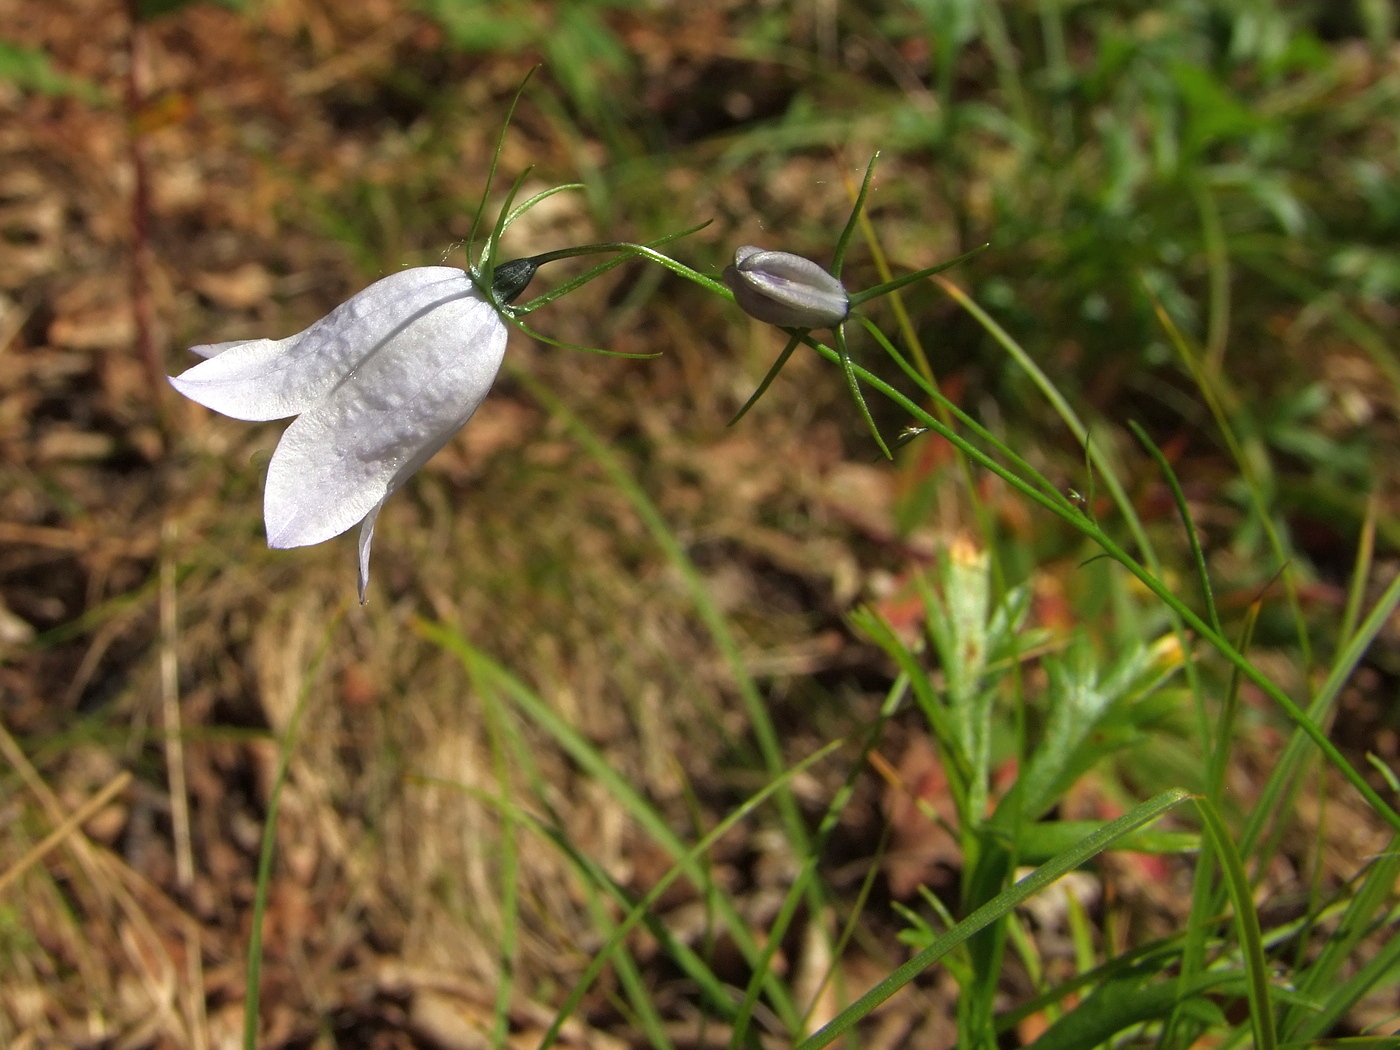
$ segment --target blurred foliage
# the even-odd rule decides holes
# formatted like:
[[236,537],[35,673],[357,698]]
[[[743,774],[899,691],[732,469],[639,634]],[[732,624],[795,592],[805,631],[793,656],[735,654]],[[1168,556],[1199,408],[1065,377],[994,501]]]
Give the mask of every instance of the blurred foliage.
[[53,96],[71,96],[92,104],[100,104],[105,96],[100,87],[91,81],[63,74],[54,69],[48,55],[38,50],[17,45],[0,38],[0,82],[7,82],[22,90]]
[[[135,0],[135,10],[138,17],[147,20],[175,12],[199,0]],[[232,10],[242,12],[247,11],[251,0],[208,0]]]
[[[5,679],[27,688],[23,746],[57,784],[81,749],[141,770],[143,839],[165,844],[164,735],[147,707],[179,668],[197,807],[195,888],[209,960],[242,955],[272,734],[284,733],[289,695],[309,703],[276,845],[259,883],[293,952],[267,959],[267,999],[393,1026],[417,992],[392,983],[351,1003],[299,980],[395,955],[496,984],[494,1041],[540,1042],[514,1013],[515,993],[640,1044],[680,1043],[671,1021],[698,1017],[738,1045],[758,1045],[763,1028],[797,1040],[871,982],[960,932],[940,973],[871,1022],[905,1021],[911,1046],[945,1010],[974,1045],[1084,1045],[1116,1037],[1176,1048],[1243,1037],[1267,974],[1285,1040],[1344,1032],[1363,993],[1395,983],[1394,877],[1377,816],[1282,718],[1274,695],[1299,698],[1359,767],[1394,755],[1395,586],[1378,601],[1400,533],[1393,478],[1400,299],[1400,79],[1392,3],[1252,0],[885,0],[680,4],[633,0],[423,0],[368,5],[245,3],[238,17],[180,0],[142,0],[164,108],[150,121],[62,124],[97,94],[41,47],[0,45],[0,77],[95,181],[118,170],[117,193],[49,177],[72,158],[6,183],[7,239],[46,276],[15,280],[17,361],[32,369],[0,413],[19,480],[5,599],[32,638],[4,652]],[[544,350],[523,340],[481,416],[385,510],[380,591],[343,616],[348,546],[265,551],[255,490],[272,431],[199,415],[166,445],[124,364],[122,335],[51,346],[85,307],[66,282],[87,277],[124,318],[122,157],[134,131],[156,158],[152,248],[169,279],[158,305],[179,343],[293,332],[376,274],[435,260],[469,229],[504,106],[535,61],[486,211],[514,176],[584,183],[520,218],[531,250],[714,224],[667,250],[709,271],[752,242],[828,260],[869,153],[884,153],[861,235],[841,271],[853,292],[993,242],[977,259],[862,308],[926,372],[918,403],[870,398],[882,434],[921,424],[888,470],[831,369],[804,347],[740,426],[722,429],[782,341],[663,270],[629,265],[538,315],[551,337],[662,358],[633,363]],[[26,988],[71,964],[90,933],[121,973],[120,923],[62,869],[38,866],[25,911],[0,910],[0,960],[42,958]],[[1146,795],[1184,787],[1238,827],[1253,885],[1194,831],[1109,830]],[[980,442],[1065,513],[1057,517],[935,435],[919,406],[965,409]],[[1058,865],[1105,891],[1098,901],[1066,894],[1060,926],[1022,911],[1025,863]],[[1248,681],[1181,622],[1189,606],[1249,655],[1266,684]],[[919,385],[852,324],[854,361],[904,391]],[[1269,954],[1230,924],[1277,891],[1288,914],[1264,915]],[[1161,600],[1094,543],[1116,540],[1176,597]],[[86,972],[68,984],[74,1015],[119,997]],[[309,891],[354,884],[344,925]],[[918,896],[890,890],[899,853],[913,855]],[[1141,419],[1154,459],[1122,427]],[[923,744],[933,769],[902,764]]]

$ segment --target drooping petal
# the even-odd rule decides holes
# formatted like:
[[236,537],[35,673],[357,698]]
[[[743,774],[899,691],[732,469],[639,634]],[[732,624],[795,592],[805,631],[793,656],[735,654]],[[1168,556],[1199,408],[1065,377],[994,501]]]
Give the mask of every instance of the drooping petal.
[[268,420],[299,414],[317,403],[405,331],[446,304],[480,298],[469,277],[460,269],[436,266],[407,269],[391,275],[367,287],[302,332],[280,340],[261,339],[199,346],[192,349],[207,359],[170,381],[182,394],[222,414],[245,420]]
[[358,541],[358,580],[360,605],[365,604],[369,579],[369,562],[376,520],[388,493],[373,506],[362,521]]
[[[264,515],[269,547],[282,548],[314,544],[338,535],[366,517],[393,489],[444,445],[468,419],[489,391],[503,356],[507,329],[494,309],[468,281],[468,293],[443,300],[399,326],[337,386],[289,426],[271,459],[266,483]],[[372,522],[362,547],[362,557],[367,564]]]

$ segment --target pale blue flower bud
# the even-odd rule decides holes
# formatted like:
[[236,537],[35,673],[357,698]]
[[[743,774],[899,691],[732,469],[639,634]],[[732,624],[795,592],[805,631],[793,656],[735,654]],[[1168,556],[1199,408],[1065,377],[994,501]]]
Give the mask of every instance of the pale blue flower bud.
[[243,420],[267,420],[296,415],[270,459],[265,489],[264,516],[269,547],[288,548],[321,543],[359,523],[360,598],[364,600],[375,520],[385,500],[456,434],[485,398],[501,365],[508,333],[500,315],[463,270],[438,266],[402,270],[371,285],[299,334],[280,340],[258,339],[193,347],[206,360],[169,381],[182,394],[220,413]]
[[737,304],[753,318],[779,326],[804,329],[817,329],[835,327],[848,317],[850,306],[847,292],[839,280],[810,260],[787,252],[762,250],[747,244],[736,251],[734,264],[725,268],[722,278],[734,294]]

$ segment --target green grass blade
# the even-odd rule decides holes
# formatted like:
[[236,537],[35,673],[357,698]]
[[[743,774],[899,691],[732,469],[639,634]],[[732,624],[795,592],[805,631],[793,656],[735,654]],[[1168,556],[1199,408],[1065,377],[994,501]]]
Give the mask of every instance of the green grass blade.
[[[515,376],[553,416],[561,421],[600,466],[631,505],[686,586],[690,599],[730,670],[748,716],[769,776],[780,777],[785,766],[778,734],[759,689],[745,663],[739,645],[701,575],[654,503],[626,470],[618,457],[561,401],[528,374],[516,370]],[[810,847],[805,824],[791,792],[783,791],[779,803],[790,840],[799,856],[806,856]]]
[[[1394,931],[1376,955],[1369,960],[1349,979],[1341,983],[1327,998],[1322,1007],[1298,1031],[1301,1040],[1287,1045],[1324,1046],[1338,1044],[1351,1046],[1353,1041],[1344,1039],[1334,1040],[1319,1039],[1318,1034],[1329,1030],[1342,1020],[1345,1014],[1367,994],[1378,989],[1393,988],[1400,982],[1400,932]],[[1396,1036],[1381,1037],[1380,1044],[1390,1050],[1395,1050]],[[1368,1041],[1363,1038],[1356,1041],[1368,1046]]]
[[[1208,944],[1213,928],[1211,918],[1219,908],[1213,878],[1216,867],[1216,859],[1207,840],[1202,845],[1193,877],[1191,906],[1185,927],[1185,937],[1180,966],[1180,982],[1183,988],[1189,986],[1205,968]],[[1206,799],[1219,810],[1222,802],[1231,744],[1233,740],[1241,679],[1238,669],[1233,669],[1230,682],[1223,699],[1214,734],[1206,739],[1211,748],[1206,773]],[[1165,1047],[1188,1045],[1195,1040],[1181,1036],[1184,1026],[1190,1026],[1190,1019],[1180,1010],[1169,1021],[1162,1042]],[[1240,636],[1239,651],[1248,652],[1261,606],[1256,601],[1249,609]]]
[[975,934],[998,920],[1023,901],[1110,846],[1123,836],[1151,822],[1190,797],[1186,791],[1175,790],[1164,793],[1142,804],[1050,862],[1040,867],[967,917],[893,972],[819,1031],[798,1045],[797,1050],[818,1050],[841,1036],[931,965]]
[[[1105,821],[1049,821],[1023,824],[1017,840],[1018,859],[1025,864],[1036,864],[1048,861],[1104,827]],[[1201,837],[1196,833],[1145,829],[1126,835],[1115,844],[1115,849],[1158,855],[1182,853],[1195,853],[1201,848]],[[1004,829],[992,824],[991,831],[998,834]]]
[[[799,905],[810,896],[809,883],[817,877],[817,868],[831,834],[837,829],[841,815],[855,792],[857,782],[889,719],[897,709],[907,690],[907,680],[902,674],[888,694],[879,714],[866,729],[861,747],[841,787],[835,792],[818,825],[811,854],[806,858],[801,872],[788,891],[778,915],[767,934],[766,956],[762,967],[755,970],[734,1023],[734,1033],[730,1041],[731,1050],[736,1050],[747,1035],[747,1027],[762,987],[762,980],[773,955],[779,948]],[[833,969],[837,964],[841,955],[839,949],[833,952]],[[819,993],[808,1007],[808,1012],[815,1007],[819,999]],[[795,1038],[805,1031],[805,1028],[791,1033]],[[872,866],[871,877],[876,873],[878,866]]]
[[1220,375],[1208,373],[1200,362],[1198,353],[1164,307],[1149,291],[1148,294],[1159,322],[1205,399],[1221,435],[1244,481],[1252,506],[1277,561],[1283,567],[1281,575],[1295,624],[1303,666],[1312,666],[1311,644],[1294,574],[1288,567],[1292,560],[1292,553],[1276,525],[1271,507],[1272,497],[1266,489],[1273,486],[1258,465],[1268,463],[1267,454],[1260,441],[1242,442],[1232,421],[1229,402],[1231,398]]
[[1379,512],[1379,502],[1374,493],[1368,500],[1358,542],[1356,558],[1348,588],[1347,599],[1338,633],[1339,639],[1349,639],[1353,636],[1365,598],[1374,560],[1377,519]]
[[837,241],[832,259],[830,272],[839,279],[844,261],[845,254],[859,218],[862,212],[871,185],[876,164],[880,155],[878,151],[871,156],[860,188],[845,226]]
[[[1344,686],[1379,633],[1400,604],[1400,577],[1396,577],[1387,587],[1359,628],[1336,658],[1327,678],[1319,689],[1306,714],[1311,724],[1325,721]],[[1269,776],[1241,835],[1240,848],[1247,855],[1251,855],[1268,821],[1287,808],[1280,803],[1307,752],[1306,730],[1301,726],[1285,747]],[[1386,808],[1383,802],[1377,812],[1384,817]],[[1388,820],[1399,831],[1400,826]]]
[[752,814],[794,778],[835,752],[841,745],[842,741],[834,741],[791,767],[782,778],[768,783],[729,814],[691,848],[684,857],[669,869],[614,928],[557,1012],[555,1020],[541,1042],[539,1050],[544,1050],[556,1041],[566,1020],[574,1013],[587,991],[630,932],[646,916],[665,892],[685,871],[708,853],[721,838]]
[[260,1007],[260,980],[262,960],[262,938],[276,839],[277,821],[282,790],[286,783],[302,720],[308,703],[311,683],[329,648],[333,629],[339,622],[342,613],[337,613],[327,626],[325,636],[303,679],[296,703],[279,746],[277,767],[270,793],[260,846],[246,968],[246,993],[244,1009],[243,1042],[244,1050],[257,1050]]
[[[1392,902],[1396,880],[1400,875],[1400,857],[1391,852],[1375,860],[1370,866],[1358,890],[1346,907],[1335,931],[1329,936],[1320,953],[1297,982],[1298,991],[1305,996],[1324,997],[1321,1011],[1306,1011],[1293,1007],[1285,1014],[1280,1026],[1287,1039],[1310,1039],[1326,1031],[1367,991],[1374,987],[1376,978],[1400,963],[1400,930],[1394,931],[1377,959],[1388,955],[1389,962],[1368,961],[1368,966],[1380,966],[1369,979],[1361,979],[1365,966],[1349,980],[1343,980],[1343,969],[1357,958],[1356,951],[1361,941],[1374,932],[1378,918]],[[1396,850],[1400,842],[1392,838],[1389,849]]]
[[1179,934],[1134,948],[1074,977],[1064,981],[1016,1006],[998,1017],[996,1027],[999,1035],[1012,1031],[1028,1017],[1063,1003],[1069,997],[1087,989],[1092,993],[1092,989],[1119,979],[1133,969],[1145,969],[1159,973],[1173,963],[1179,952],[1182,938]]
[[[676,862],[683,862],[690,851],[651,804],[576,730],[536,694],[446,625],[420,620],[417,628],[431,641],[457,656],[473,676],[480,675],[544,731],[591,776],[601,783],[636,822]],[[718,893],[714,899],[727,931],[746,960],[752,965],[762,954],[748,926],[727,896]],[[785,1024],[795,1024],[798,1014],[784,985],[773,979],[764,988]],[[686,863],[686,875],[702,890],[710,881],[699,863]],[[793,800],[784,780],[779,786],[779,799]],[[782,768],[774,774],[773,780],[782,779]]]
[[802,341],[803,332],[795,332],[790,336],[789,340],[754,392],[729,422],[727,426],[732,426],[740,421],[764,394],[793,353]]
[[876,443],[886,458],[892,460],[893,456],[878,429],[860,387],[844,334],[844,325],[836,327],[834,334],[834,341],[838,349],[842,370],[847,382],[848,389],[860,414]]
[[1009,355],[1040,391],[1085,451],[1090,463],[1101,475],[1112,499],[1129,530],[1145,564],[1156,574],[1160,576],[1160,562],[1141,522],[1112,464],[1093,441],[1088,428],[1054,384],[1016,340],[968,295],[950,281],[940,280],[936,284],[976,320]]
[[1268,963],[1264,954],[1258,915],[1252,896],[1252,890],[1239,853],[1214,805],[1205,799],[1198,798],[1193,801],[1203,821],[1203,829],[1220,864],[1229,897],[1234,908],[1242,955],[1247,978],[1251,1020],[1257,1050],[1276,1050],[1277,1042],[1273,1004],[1270,994]]
[[[503,812],[500,833],[500,883],[502,899],[502,927],[498,954],[500,961],[500,978],[495,1001],[491,1040],[496,1050],[504,1050],[510,1031],[510,1011],[514,990],[518,943],[519,899],[517,821],[511,813]],[[506,716],[495,690],[478,686],[478,690],[483,699],[489,748],[497,783],[503,798],[510,792],[510,779],[508,769]]]
[[[1165,1018],[1182,1003],[1183,991],[1174,980],[1150,981],[1156,974],[1148,969],[1138,972],[1132,971],[1101,984],[1079,1005],[1067,1013],[1031,1045],[1032,1050],[1081,1050],[1107,1043],[1116,1035],[1132,1027]],[[1222,972],[1198,976],[1189,995],[1195,997],[1205,992],[1220,991],[1222,985],[1238,982],[1238,973]]]

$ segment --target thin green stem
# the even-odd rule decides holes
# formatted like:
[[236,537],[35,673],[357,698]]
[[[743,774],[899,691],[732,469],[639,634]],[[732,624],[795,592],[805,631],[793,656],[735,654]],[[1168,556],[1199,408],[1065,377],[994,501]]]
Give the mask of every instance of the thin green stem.
[[1210,622],[1217,632],[1223,635],[1223,631],[1216,607],[1207,564],[1200,544],[1198,532],[1181,486],[1167,458],[1137,422],[1130,420],[1127,425],[1142,445],[1155,460],[1171,490],[1185,529]]

